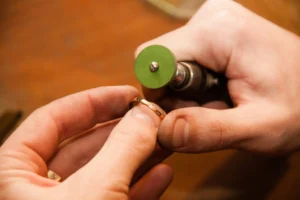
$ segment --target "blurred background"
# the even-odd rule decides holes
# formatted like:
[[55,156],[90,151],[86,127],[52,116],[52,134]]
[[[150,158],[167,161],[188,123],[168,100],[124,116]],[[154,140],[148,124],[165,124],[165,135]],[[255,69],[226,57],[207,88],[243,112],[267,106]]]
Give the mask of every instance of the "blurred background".
[[[83,90],[100,86],[128,84],[140,88],[133,72],[134,52],[137,46],[144,42],[181,26],[186,23],[187,19],[201,6],[202,0],[100,0],[53,0],[49,1],[33,0],[0,0],[0,133],[1,139],[35,109],[54,100],[63,96]],[[161,199],[199,199],[203,200],[224,199],[296,199],[300,199],[299,185],[300,181],[300,153],[295,154],[289,157],[271,158],[232,151],[217,152],[197,155],[184,155],[176,154],[169,158],[166,162],[174,168],[175,178],[171,186]],[[237,1],[249,9],[284,28],[300,35],[300,0],[240,0]]]

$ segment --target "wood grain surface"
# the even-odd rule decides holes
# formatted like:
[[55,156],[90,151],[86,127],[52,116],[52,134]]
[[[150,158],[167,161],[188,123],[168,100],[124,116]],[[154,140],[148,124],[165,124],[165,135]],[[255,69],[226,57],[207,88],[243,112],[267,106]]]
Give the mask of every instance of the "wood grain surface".
[[[171,18],[140,0],[53,0],[49,1],[33,0],[22,1],[18,0],[0,0],[0,113],[7,109],[22,109],[26,117],[35,109],[60,97],[86,89],[107,85],[116,85],[127,84],[140,87],[133,74],[134,53],[136,46],[148,40],[179,27],[185,23]],[[295,154],[289,157],[281,158],[270,158],[232,151],[223,151],[212,153],[193,155],[174,155],[166,161],[174,168],[175,176],[173,183],[161,199],[199,199],[203,200],[226,199],[273,199],[277,200],[290,199],[296,200],[300,199],[299,185],[300,181],[300,154]],[[300,34],[300,4],[298,0],[240,0],[239,2],[258,14],[291,31]]]

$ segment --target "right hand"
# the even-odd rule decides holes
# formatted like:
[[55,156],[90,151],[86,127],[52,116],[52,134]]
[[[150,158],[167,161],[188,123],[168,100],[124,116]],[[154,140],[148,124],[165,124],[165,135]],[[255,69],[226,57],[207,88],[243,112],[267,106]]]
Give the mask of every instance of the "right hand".
[[184,105],[197,105],[195,101],[189,103],[178,100],[170,103],[175,110],[169,113],[163,121],[159,131],[159,141],[161,145],[171,150],[181,152],[204,152],[232,148],[255,152],[271,154],[281,154],[291,152],[300,149],[300,78],[300,42],[299,37],[271,23],[249,11],[233,1],[223,0],[210,0],[203,6],[187,25],[142,45],[138,48],[137,53],[148,45],[159,44],[167,47],[174,53],[178,61],[196,61],[202,65],[216,72],[224,73],[228,79],[228,89],[235,107],[231,109],[216,110],[211,108],[224,108],[225,104],[213,103],[204,107],[188,107]]

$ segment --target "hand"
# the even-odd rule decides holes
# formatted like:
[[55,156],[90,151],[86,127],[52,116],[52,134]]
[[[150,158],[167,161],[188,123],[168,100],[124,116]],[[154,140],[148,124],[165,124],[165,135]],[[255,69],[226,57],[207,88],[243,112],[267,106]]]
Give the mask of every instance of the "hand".
[[[157,132],[161,120],[150,110],[142,105],[135,106],[132,110],[128,111],[129,102],[135,97],[139,95],[137,91],[131,87],[107,87],[94,89],[65,97],[35,111],[8,139],[0,149],[0,199],[11,200],[16,199],[20,200],[49,199],[87,199],[91,200],[108,199],[158,199],[172,180],[172,170],[166,165],[158,163],[170,153],[157,149],[153,156],[149,158],[156,148]],[[48,168],[64,178],[61,183],[46,178]],[[141,178],[136,183],[132,184],[134,174]],[[143,176],[147,168],[156,165]],[[114,119],[124,116],[120,121]],[[134,173],[138,170],[139,174]]]
[[300,42],[299,37],[282,29],[249,11],[233,1],[223,0],[210,0],[203,6],[187,25],[142,45],[138,48],[137,53],[148,45],[159,44],[168,47],[175,55],[178,61],[195,61],[216,72],[224,73],[229,80],[228,89],[235,107],[227,110],[226,104],[219,102],[214,102],[199,108],[196,102],[185,102],[178,100],[171,100],[166,97],[164,101],[172,105],[172,109],[180,108],[169,113],[162,123],[158,135],[160,144],[169,149],[180,152],[204,152],[230,148],[269,154],[282,154],[297,151],[300,147],[300,100],[300,50]]

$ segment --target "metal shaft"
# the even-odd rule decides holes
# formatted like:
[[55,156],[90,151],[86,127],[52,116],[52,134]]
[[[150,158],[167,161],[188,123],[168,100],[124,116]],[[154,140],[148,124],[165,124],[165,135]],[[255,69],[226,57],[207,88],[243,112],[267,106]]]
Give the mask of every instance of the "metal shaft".
[[207,71],[205,70],[201,70],[201,69],[198,64],[191,62],[178,62],[177,65],[176,71],[174,76],[170,82],[169,85],[173,90],[182,90],[187,89],[191,87],[196,88],[200,88],[207,89],[212,87],[218,84],[218,79],[211,74]]
[[194,62],[178,62],[177,64],[176,71],[173,78],[168,84],[169,88],[172,90],[175,95],[185,99],[196,101],[201,104],[207,102],[215,100],[224,100],[229,106],[233,106],[232,101],[231,103],[230,97],[227,91],[226,78],[225,78],[214,73]]
[[189,77],[189,72],[186,67],[185,67],[179,63],[178,62],[175,74],[172,80],[170,81],[169,86],[170,86],[175,89],[179,89],[183,87],[188,81],[190,76]]

